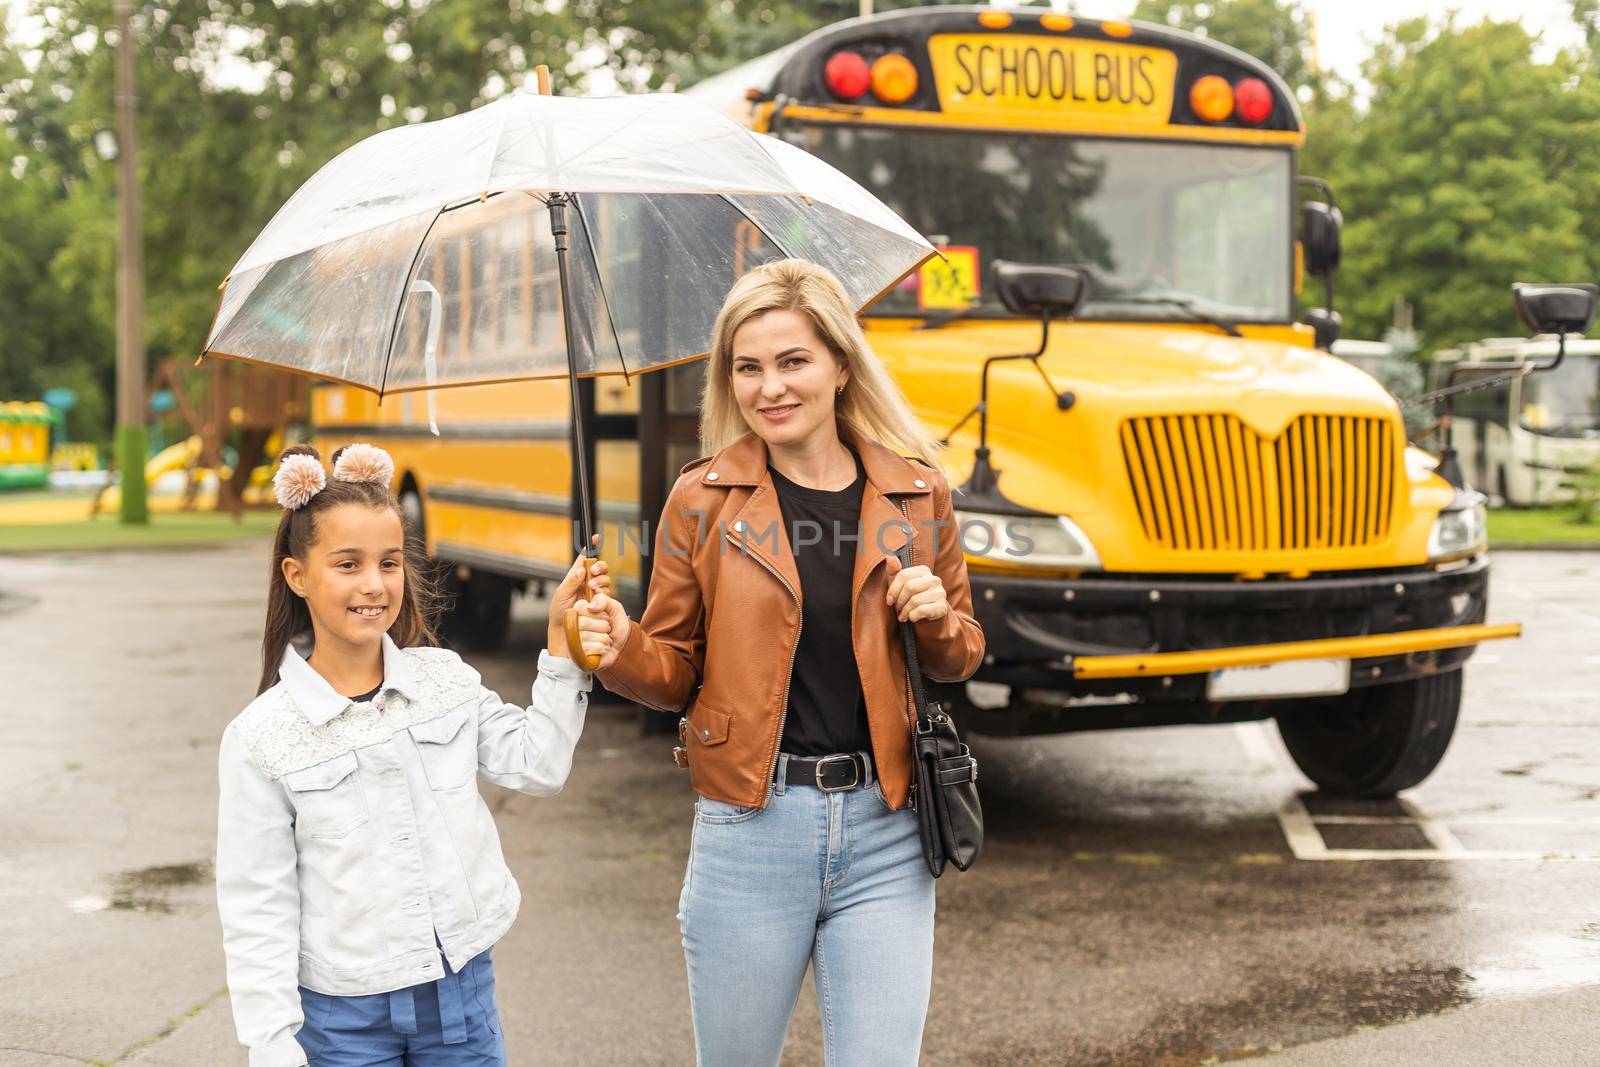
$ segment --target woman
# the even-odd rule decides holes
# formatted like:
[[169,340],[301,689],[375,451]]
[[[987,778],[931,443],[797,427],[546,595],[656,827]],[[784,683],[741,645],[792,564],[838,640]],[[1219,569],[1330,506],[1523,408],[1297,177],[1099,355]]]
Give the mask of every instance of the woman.
[[[704,1067],[776,1064],[808,962],[814,967],[829,1064],[915,1064],[930,991],[935,887],[921,856],[916,814],[909,808],[911,711],[898,623],[913,622],[922,669],[933,680],[962,681],[977,668],[985,650],[952,517],[950,490],[936,463],[934,444],[869,346],[835,277],[804,261],[788,260],[758,268],[735,283],[715,324],[700,424],[704,458],[684,467],[663,508],[647,610],[633,625],[613,599],[598,595],[593,606],[609,616],[611,646],[595,676],[613,693],[664,710],[688,709],[685,748],[697,799],[694,835],[679,908],[699,1062]],[[910,537],[912,566],[902,569],[896,552]]]

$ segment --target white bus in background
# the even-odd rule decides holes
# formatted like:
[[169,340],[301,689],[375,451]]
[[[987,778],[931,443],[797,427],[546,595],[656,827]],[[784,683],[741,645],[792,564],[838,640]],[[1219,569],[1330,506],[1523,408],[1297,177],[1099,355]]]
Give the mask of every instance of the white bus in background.
[[[1579,339],[1567,341],[1565,358],[1556,368],[1514,377],[1499,385],[1460,394],[1454,398],[1452,439],[1462,471],[1468,483],[1508,506],[1541,506],[1571,502],[1577,479],[1600,475],[1600,341]],[[1443,384],[1452,364],[1462,361],[1551,362],[1557,354],[1557,341],[1550,337],[1532,338],[1491,338],[1435,353],[1434,388]],[[1457,384],[1498,377],[1507,371],[1458,374]],[[1435,452],[1439,443],[1431,439],[1427,444]]]
[[1329,350],[1331,354],[1357,367],[1382,381],[1381,370],[1396,357],[1394,346],[1387,342],[1367,340],[1341,338],[1333,342]]
[[[1334,342],[1329,350],[1331,354],[1367,373],[1399,400],[1423,393],[1426,374],[1420,361],[1400,353],[1391,342],[1378,340],[1340,339]],[[1409,438],[1413,438],[1433,421],[1432,411],[1425,407],[1407,406],[1401,410]]]

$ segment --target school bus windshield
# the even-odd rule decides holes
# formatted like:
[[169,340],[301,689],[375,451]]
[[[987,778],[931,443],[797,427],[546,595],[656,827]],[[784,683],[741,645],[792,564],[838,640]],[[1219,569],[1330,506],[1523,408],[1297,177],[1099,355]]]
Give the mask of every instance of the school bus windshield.
[[[1292,158],[1288,150],[989,132],[932,131],[821,124],[788,127],[783,136],[856,178],[936,244],[975,250],[979,293],[969,312],[982,316],[1007,314],[988,287],[988,268],[994,259],[1066,265],[1088,270],[1091,286],[1079,319],[1184,321],[1193,317],[1164,300],[1187,302],[1196,311],[1238,322],[1292,322],[1291,239]],[[873,306],[872,314],[924,314],[937,305],[916,274]]]

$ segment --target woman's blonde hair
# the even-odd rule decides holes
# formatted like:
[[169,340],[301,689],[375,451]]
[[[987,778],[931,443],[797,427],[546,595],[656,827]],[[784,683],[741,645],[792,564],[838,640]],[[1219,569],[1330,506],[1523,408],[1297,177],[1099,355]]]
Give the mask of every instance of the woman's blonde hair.
[[869,346],[848,298],[837,278],[824,268],[804,260],[788,259],[762,265],[741,277],[730,290],[716,320],[702,398],[700,432],[702,453],[710,456],[752,430],[739,410],[732,383],[732,338],[739,327],[756,316],[778,309],[804,312],[834,356],[851,374],[836,402],[836,415],[858,432],[903,455],[918,458],[937,468],[939,445],[914,414],[904,394]]

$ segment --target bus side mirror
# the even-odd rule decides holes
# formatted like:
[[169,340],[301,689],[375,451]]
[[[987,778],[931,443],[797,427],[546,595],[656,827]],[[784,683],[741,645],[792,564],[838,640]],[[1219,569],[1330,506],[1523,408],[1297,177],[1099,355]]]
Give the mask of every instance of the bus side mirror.
[[1512,287],[1513,299],[1520,319],[1531,332],[1542,334],[1586,333],[1596,318],[1598,286],[1586,283],[1540,285],[1516,282]]
[[1342,330],[1342,317],[1337,311],[1326,308],[1312,308],[1307,311],[1306,318],[1308,324],[1313,328],[1316,348],[1326,351],[1331,350],[1331,345],[1340,338]]
[[1062,319],[1071,317],[1082,303],[1086,290],[1086,275],[1082,272],[1068,267],[1020,263],[998,260],[991,265],[994,288],[1003,305],[1013,313]]
[[1302,241],[1304,253],[1304,267],[1307,273],[1315,277],[1326,277],[1339,267],[1342,253],[1342,215],[1338,208],[1319,201],[1307,201],[1302,206]]

